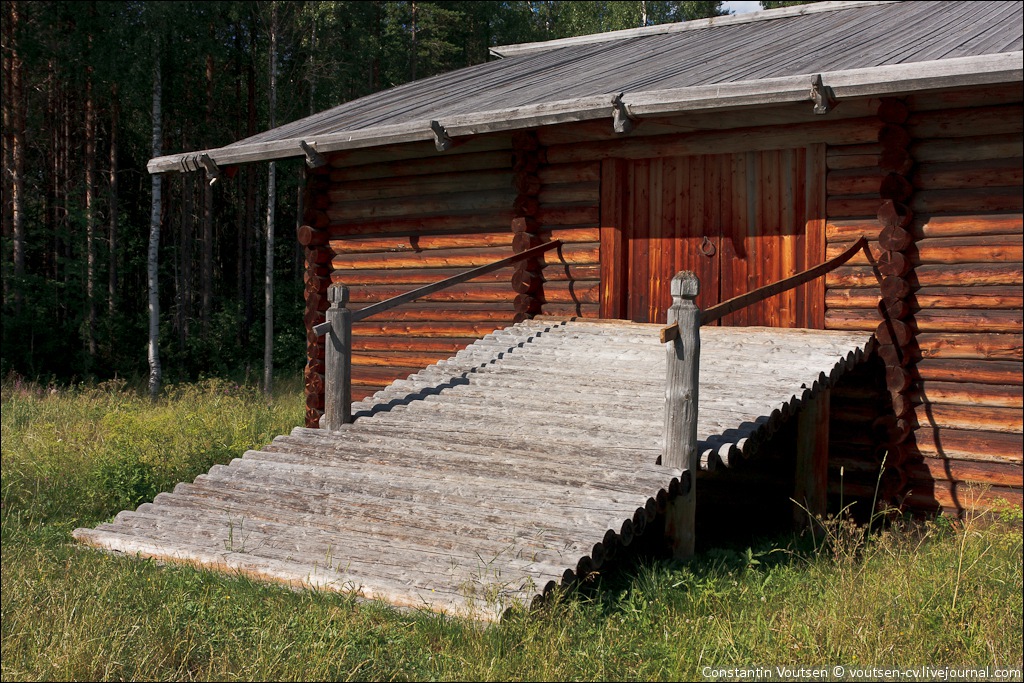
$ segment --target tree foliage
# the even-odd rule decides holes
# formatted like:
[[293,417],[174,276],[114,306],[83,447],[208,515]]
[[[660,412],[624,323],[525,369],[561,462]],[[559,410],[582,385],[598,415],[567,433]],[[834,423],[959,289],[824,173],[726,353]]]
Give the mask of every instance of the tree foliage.
[[[152,189],[146,166],[151,149],[154,66],[160,65],[164,154],[223,145],[268,128],[270,1],[160,2],[88,0],[84,2],[3,0],[3,314],[1,372],[61,380],[145,376],[148,320],[146,259]],[[402,2],[306,0],[276,3],[279,25],[277,122],[284,123],[395,85],[488,60],[490,46],[542,40],[720,14],[721,2],[499,1]],[[208,203],[202,174],[170,174],[164,178],[159,251],[161,356],[169,382],[208,374],[257,375],[261,354],[260,296],[264,258],[261,226],[266,212],[266,165],[254,163],[215,187]],[[288,234],[275,245],[276,365],[298,369],[303,363],[301,254]],[[294,225],[301,170],[298,161],[278,164],[277,222],[282,226]],[[92,151],[94,193],[86,212],[86,150]],[[86,126],[87,99],[96,125]]]

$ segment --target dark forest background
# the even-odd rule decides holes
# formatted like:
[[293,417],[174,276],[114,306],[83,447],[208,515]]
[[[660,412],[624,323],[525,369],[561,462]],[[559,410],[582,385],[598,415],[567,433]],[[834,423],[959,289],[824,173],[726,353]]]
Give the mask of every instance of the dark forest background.
[[[453,2],[54,2],[5,0],[2,13],[3,219],[2,266],[3,307],[0,373],[56,382],[145,376],[147,372],[148,308],[147,265],[152,183],[145,167],[152,151],[154,86],[159,78],[162,132],[159,142],[164,154],[224,145],[269,128],[271,32],[276,35],[276,121],[278,125],[404,82],[489,60],[488,47],[721,15],[721,2],[519,2],[475,1]],[[160,350],[165,382],[209,375],[251,380],[261,375],[263,359],[263,290],[268,164],[252,164],[209,188],[202,173],[164,175],[159,247]],[[276,199],[274,365],[297,372],[304,364],[301,253],[294,238],[301,161],[278,162]]]

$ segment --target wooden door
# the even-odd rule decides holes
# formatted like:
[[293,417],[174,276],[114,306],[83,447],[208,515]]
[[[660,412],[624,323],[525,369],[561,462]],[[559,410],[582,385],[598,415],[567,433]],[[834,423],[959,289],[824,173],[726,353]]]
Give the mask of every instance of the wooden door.
[[[702,309],[806,269],[824,260],[824,148],[817,147],[742,153],[605,161],[602,178],[602,316],[663,323],[670,305],[669,281],[681,269],[695,272],[702,283],[697,303]],[[819,280],[725,317],[722,324],[823,328],[824,282]]]

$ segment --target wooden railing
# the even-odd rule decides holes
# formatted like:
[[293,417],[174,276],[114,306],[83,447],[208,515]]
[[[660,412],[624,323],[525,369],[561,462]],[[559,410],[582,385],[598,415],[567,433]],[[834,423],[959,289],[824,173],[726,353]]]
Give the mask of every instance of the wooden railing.
[[702,312],[694,302],[700,289],[700,281],[693,272],[681,271],[671,281],[672,304],[668,312],[667,326],[662,328],[660,338],[666,347],[667,373],[664,442],[661,461],[663,465],[682,470],[680,494],[666,514],[666,535],[672,544],[674,555],[681,558],[692,556],[694,551],[695,487],[696,473],[699,466],[697,451],[697,428],[699,397],[700,326],[717,320],[731,313],[816,279],[847,262],[860,250],[867,250],[867,240],[863,236],[841,254],[815,267],[715,305]]
[[561,240],[554,240],[517,254],[416,289],[355,311],[348,309],[349,290],[347,286],[340,283],[332,284],[328,291],[330,306],[326,313],[327,321],[313,327],[314,335],[325,335],[325,410],[323,428],[335,431],[352,422],[351,405],[351,356],[352,324],[378,314],[480,276],[537,256],[562,245]]

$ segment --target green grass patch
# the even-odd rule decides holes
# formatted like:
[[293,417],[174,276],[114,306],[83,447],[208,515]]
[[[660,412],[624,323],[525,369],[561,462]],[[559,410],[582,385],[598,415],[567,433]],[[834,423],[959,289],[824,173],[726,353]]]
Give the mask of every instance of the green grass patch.
[[702,680],[712,668],[789,666],[1015,668],[1022,667],[1022,536],[1019,510],[958,521],[902,522],[869,535],[850,524],[832,520],[818,548],[807,539],[777,538],[751,547],[707,552],[688,564],[646,561],[600,579],[592,591],[564,596],[535,614],[514,614],[499,625],[487,626],[419,611],[399,611],[332,592],[295,591],[238,577],[111,555],[78,546],[69,536],[72,528],[98,523],[210,468],[289,430],[303,418],[301,388],[296,381],[268,401],[254,390],[213,381],[171,388],[157,405],[117,384],[52,392],[37,386],[4,385],[2,399],[2,679],[151,680]]

